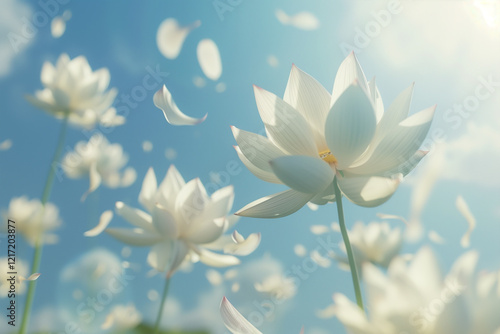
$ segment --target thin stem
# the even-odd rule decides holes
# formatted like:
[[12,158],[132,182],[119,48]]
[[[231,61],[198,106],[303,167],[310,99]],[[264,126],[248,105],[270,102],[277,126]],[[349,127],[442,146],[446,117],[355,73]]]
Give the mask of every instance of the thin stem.
[[340,227],[342,236],[344,241],[348,258],[352,279],[354,287],[357,304],[363,311],[364,309],[361,291],[357,269],[353,253],[348,234],[345,223],[342,202],[342,196],[337,182],[337,178],[334,178],[334,184],[335,194]]
[[[42,194],[41,202],[42,206],[41,215],[43,218],[45,206],[49,199],[55,175],[55,166],[59,161],[64,144],[67,130],[69,112],[66,112],[63,119],[56,149],[49,170]],[[29,285],[21,324],[19,334],[23,334],[27,333],[28,326],[31,309],[35,295],[36,281],[34,281],[27,284]],[[39,271],[42,254],[43,243],[41,241],[41,235],[38,235],[35,245],[32,265],[31,270],[31,274],[36,273]]]
[[168,275],[167,275],[165,284],[164,288],[161,302],[160,307],[155,324],[153,333],[156,334],[158,333],[161,320],[163,313],[164,308],[168,293],[171,278],[170,274]]

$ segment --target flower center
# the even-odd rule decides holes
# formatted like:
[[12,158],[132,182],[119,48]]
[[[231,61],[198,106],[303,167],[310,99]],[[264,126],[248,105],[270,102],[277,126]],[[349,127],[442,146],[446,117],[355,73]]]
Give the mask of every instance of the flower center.
[[333,154],[328,150],[324,150],[326,151],[319,152],[319,154],[320,158],[324,160],[325,162],[330,163],[336,163],[337,161],[337,160]]

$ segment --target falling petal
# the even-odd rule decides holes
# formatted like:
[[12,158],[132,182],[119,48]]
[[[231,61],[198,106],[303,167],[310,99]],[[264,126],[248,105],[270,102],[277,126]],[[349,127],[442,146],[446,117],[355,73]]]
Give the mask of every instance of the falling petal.
[[162,110],[167,121],[169,123],[173,125],[194,125],[198,124],[202,122],[207,118],[207,114],[203,117],[199,119],[193,118],[188,116],[181,112],[175,103],[171,94],[168,90],[164,84],[155,94],[153,99],[155,106]]
[[216,85],[215,90],[217,93],[221,93],[225,91],[226,89],[226,84],[222,82],[221,82]]
[[82,195],[81,199],[82,203],[86,199],[88,195],[94,191],[100,186],[102,178],[97,169],[97,167],[96,163],[93,163],[90,167],[89,174],[89,178],[90,182],[89,185],[89,189]]
[[337,307],[335,304],[331,304],[324,309],[316,311],[316,315],[318,318],[325,319],[332,318],[336,315]]
[[146,140],[142,142],[142,148],[144,152],[151,152],[153,148],[153,145],[151,141]]
[[25,278],[22,280],[29,281],[34,281],[38,279],[41,274],[39,273],[35,273],[31,275],[27,278]]
[[159,294],[156,290],[152,289],[148,291],[147,296],[150,301],[154,301],[158,300],[159,296]]
[[199,76],[195,76],[193,79],[193,82],[195,86],[199,88],[204,88],[202,87],[206,86],[206,80],[203,78]]
[[156,40],[159,51],[168,59],[175,59],[179,54],[181,50],[183,44],[186,38],[191,31],[196,28],[200,26],[201,21],[197,21],[187,26],[180,26],[175,18],[170,18],[163,20],[157,31]]
[[277,67],[279,65],[279,61],[277,57],[273,55],[269,55],[267,59],[267,63],[272,67]]
[[461,239],[460,243],[463,248],[466,248],[470,246],[470,236],[473,230],[475,229],[476,225],[476,220],[469,208],[463,197],[459,195],[457,198],[456,202],[456,206],[459,211],[466,220],[468,224],[468,229]]
[[261,233],[256,233],[250,234],[245,240],[236,230],[233,234],[233,239],[234,243],[229,244],[224,247],[224,252],[235,255],[245,256],[250,254],[257,249],[260,243],[261,239]]
[[330,227],[331,227],[332,231],[337,232],[341,232],[340,226],[338,222],[333,222]]
[[319,207],[318,205],[310,202],[308,202],[307,205],[308,206],[310,210],[315,211],[317,211]]
[[61,17],[66,21],[70,20],[72,16],[72,12],[69,10],[65,10],[62,15]]
[[228,269],[224,274],[224,279],[229,280],[233,279],[238,275],[238,271],[235,269]]
[[110,314],[108,314],[106,318],[104,323],[101,325],[101,329],[106,330],[111,328],[114,324],[115,317],[114,316],[111,312]]
[[444,238],[437,233],[436,231],[432,230],[428,232],[428,236],[429,240],[437,244],[443,244],[446,242]]
[[229,331],[234,334],[263,334],[256,328],[236,310],[226,297],[223,297],[220,306],[220,311],[222,320]]
[[174,160],[177,156],[177,151],[172,148],[167,148],[165,151],[165,157],[169,160]]
[[206,276],[207,280],[214,286],[218,286],[219,285],[223,282],[223,278],[221,274],[217,271],[212,269],[208,270],[207,269]]
[[11,139],[8,139],[4,140],[4,141],[0,143],[0,151],[2,151],[10,149],[12,146],[12,141]]
[[310,228],[311,232],[316,235],[319,235],[327,233],[330,231],[329,227],[324,225],[312,225]]
[[108,210],[106,211],[105,211],[101,214],[99,222],[97,226],[88,231],[84,232],[84,236],[90,237],[94,237],[100,234],[106,229],[113,217],[113,211],[109,210]]
[[313,250],[310,254],[311,259],[320,266],[324,268],[326,268],[330,267],[331,263],[331,261],[327,258],[323,257],[317,250]]
[[125,258],[127,258],[131,255],[132,251],[132,249],[130,247],[126,246],[122,248],[121,252],[121,256]]
[[214,81],[218,80],[222,73],[222,64],[218,47],[213,40],[209,39],[204,39],[199,42],[197,49],[197,56],[199,64],[204,74],[210,79]]
[[294,246],[294,252],[297,256],[302,257],[303,257],[307,254],[307,250],[303,245],[299,244],[298,244]]
[[57,16],[52,19],[51,26],[51,33],[54,38],[58,38],[62,36],[64,34],[66,27],[66,22],[63,17]]
[[135,181],[137,177],[137,174],[134,168],[130,167],[127,167],[124,171],[121,179],[120,186],[123,187],[127,187],[133,184]]
[[245,240],[243,236],[237,231],[235,230],[232,235],[232,240],[236,243],[240,243],[244,241]]
[[263,334],[256,329],[253,325],[240,314],[228,300],[224,297],[221,303],[220,307],[220,311],[222,319],[225,325],[232,333],[237,334]]
[[319,26],[319,21],[315,15],[309,12],[301,12],[294,15],[290,15],[286,14],[283,10],[279,9],[275,13],[279,22],[285,25],[290,25],[303,30],[316,30]]
[[96,280],[102,276],[106,271],[107,269],[104,263],[99,263],[96,267],[93,273],[92,274],[92,279]]
[[153,277],[159,274],[159,273],[156,269],[152,268],[154,269],[150,269],[146,274],[146,277],[149,278]]
[[392,219],[399,220],[408,225],[408,223],[406,219],[404,217],[396,215],[386,214],[380,213],[375,214],[380,218],[383,219]]

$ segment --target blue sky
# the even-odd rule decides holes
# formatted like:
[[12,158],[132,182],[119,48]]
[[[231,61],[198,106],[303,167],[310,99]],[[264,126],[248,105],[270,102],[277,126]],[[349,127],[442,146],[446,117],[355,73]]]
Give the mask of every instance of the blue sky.
[[[135,184],[122,190],[102,187],[82,204],[79,197],[88,188],[88,179],[72,180],[63,177],[55,183],[50,201],[57,205],[64,223],[58,232],[60,243],[45,247],[34,311],[61,307],[61,291],[69,291],[60,280],[61,271],[84,253],[96,247],[103,247],[119,256],[123,245],[104,234],[94,239],[83,238],[83,232],[95,225],[101,212],[112,208],[117,200],[136,206],[143,177],[150,166],[162,177],[173,162],[187,181],[198,176],[205,183],[211,182],[210,174],[227,172],[228,163],[238,163],[239,171],[226,182],[235,186],[235,210],[260,197],[280,191],[281,187],[257,179],[240,163],[232,146],[235,142],[230,130],[231,124],[254,133],[263,129],[254,101],[252,85],[256,84],[278,95],[283,94],[292,64],[312,75],[330,91],[337,68],[346,55],[344,46],[353,46],[368,79],[375,76],[386,107],[404,89],[416,81],[411,113],[438,104],[429,142],[432,152],[408,178],[390,201],[378,208],[361,208],[344,201],[348,226],[359,220],[366,222],[375,221],[379,212],[412,217],[412,201],[418,194],[418,185],[427,181],[433,168],[432,161],[442,154],[441,170],[422,211],[421,221],[427,230],[436,230],[447,242],[443,245],[432,245],[446,269],[463,250],[458,242],[468,226],[454,205],[457,196],[462,194],[479,223],[472,236],[472,247],[480,251],[480,269],[499,269],[498,259],[500,227],[499,194],[499,131],[500,73],[498,61],[500,55],[499,26],[494,24],[495,12],[487,10],[483,13],[469,1],[414,2],[410,1],[330,1],[242,1],[220,16],[211,1],[171,1],[131,2],[95,1],[59,3],[56,16],[69,9],[72,13],[64,35],[58,39],[52,38],[49,24],[43,25],[17,54],[13,54],[5,35],[22,27],[21,18],[43,10],[38,2],[2,0],[0,4],[17,19],[2,23],[0,94],[0,142],[10,138],[14,144],[8,151],[0,151],[0,208],[6,209],[11,198],[24,195],[34,199],[40,196],[57,138],[60,122],[29,104],[23,97],[41,88],[40,71],[44,61],[54,62],[62,52],[72,56],[85,55],[93,69],[107,67],[111,74],[111,87],[117,87],[119,94],[130,94],[149,72],[147,68],[167,73],[163,79],[181,110],[193,117],[209,116],[204,123],[191,127],[176,127],[168,124],[152,100],[155,90],[149,90],[144,100],[129,108],[126,124],[107,134],[108,141],[122,145],[138,175]],[[318,224],[328,225],[336,220],[336,205],[330,204],[315,211],[305,208],[290,217],[274,220],[241,219],[236,228],[243,234],[262,232],[262,243],[255,253],[243,259],[243,268],[269,254],[285,270],[302,261],[293,254],[293,245],[300,243],[312,250],[318,237],[310,233],[310,225]],[[303,325],[320,333],[343,332],[336,319],[322,320],[315,318],[315,311],[331,303],[331,293],[342,292],[353,298],[349,275],[333,266],[326,269],[320,268],[301,284],[296,296],[278,311],[267,332],[297,333]],[[218,314],[216,301],[224,294],[250,313],[256,292],[242,290],[233,294],[227,286],[212,290],[205,277],[206,266],[197,263],[192,272],[175,274],[170,295],[181,304],[184,313],[213,305],[206,314]],[[189,34],[177,59],[169,60],[162,56],[156,45],[156,32],[161,22],[168,17],[176,18],[182,25],[201,20],[201,26]],[[157,305],[146,298],[147,290],[163,288],[161,276],[147,278],[146,249],[134,249],[128,261],[140,265],[140,284],[134,284],[123,298],[133,300],[146,319],[152,321]],[[200,89],[192,83],[195,76],[205,77],[196,59],[196,45],[203,38],[212,38],[219,48],[224,71],[217,83],[205,78],[207,84]],[[307,31],[281,24],[274,15],[278,7],[291,15],[306,10],[315,15],[320,23],[318,30]],[[359,35],[377,23],[376,12],[397,8],[362,44]],[[79,129],[71,128],[68,133],[65,152],[87,136]],[[19,257],[29,261],[33,250],[19,237]],[[430,241],[425,238],[417,244],[406,244],[402,252],[411,252]],[[472,105],[478,87],[489,95]],[[144,140],[152,141],[154,150],[145,153],[141,147]],[[172,161],[165,157],[165,149],[173,149],[178,154]],[[227,89],[220,94],[214,90],[218,82],[225,82]],[[271,54],[278,59],[278,66],[270,66],[267,60]],[[111,225],[127,226],[122,219],[115,217]],[[399,221],[390,221],[393,226],[404,226]],[[460,114],[454,105],[464,105]],[[117,99],[116,107],[125,105]]]

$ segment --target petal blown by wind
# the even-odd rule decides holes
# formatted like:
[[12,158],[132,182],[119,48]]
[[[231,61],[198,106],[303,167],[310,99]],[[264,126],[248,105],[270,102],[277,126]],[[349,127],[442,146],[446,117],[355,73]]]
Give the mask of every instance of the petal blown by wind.
[[313,78],[295,66],[292,68],[283,99],[259,87],[254,87],[256,103],[268,137],[231,127],[238,145],[235,149],[241,160],[252,173],[264,181],[286,185],[292,189],[256,200],[238,211],[237,215],[262,218],[279,218],[293,213],[309,202],[321,205],[335,201],[334,182],[335,177],[342,194],[355,204],[366,207],[378,206],[387,201],[396,190],[403,176],[409,173],[427,153],[419,149],[427,134],[433,118],[435,106],[408,116],[413,89],[413,84],[397,96],[394,102],[385,110],[374,79],[368,82],[353,52],[342,63],[337,73],[331,95]]

